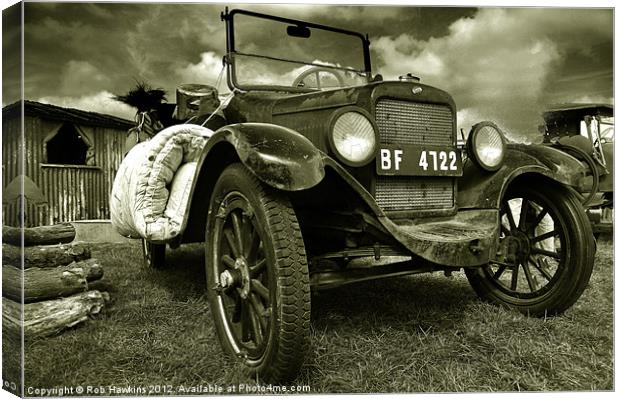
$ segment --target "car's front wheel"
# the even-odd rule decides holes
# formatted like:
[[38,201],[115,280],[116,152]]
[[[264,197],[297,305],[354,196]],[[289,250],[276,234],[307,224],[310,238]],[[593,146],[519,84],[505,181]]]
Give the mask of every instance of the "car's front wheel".
[[241,164],[234,164],[225,169],[216,184],[210,202],[206,226],[205,253],[208,298],[216,329],[223,349],[241,361],[253,377],[257,375],[265,382],[280,383],[293,379],[300,369],[309,343],[310,297],[308,270],[304,244],[296,215],[287,197],[264,185]]
[[595,247],[590,224],[577,197],[562,186],[517,184],[509,189],[502,201],[500,212],[500,241],[496,258],[482,268],[467,269],[466,274],[473,288],[480,297],[494,303],[510,307],[526,314],[539,316],[557,314],[566,310],[581,296],[589,281],[593,267]]

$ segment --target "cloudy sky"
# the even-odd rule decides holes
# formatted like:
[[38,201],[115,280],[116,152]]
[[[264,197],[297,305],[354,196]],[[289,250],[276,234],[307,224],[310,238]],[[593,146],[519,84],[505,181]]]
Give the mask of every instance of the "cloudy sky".
[[[453,95],[459,109],[459,126],[467,130],[475,122],[486,119],[495,120],[514,136],[536,132],[541,108],[546,104],[564,102],[613,102],[613,12],[609,9],[525,8],[456,8],[384,6],[363,6],[251,5],[244,8],[332,25],[368,33],[371,40],[373,71],[389,79],[408,72],[421,77],[422,82],[440,87]],[[225,4],[88,4],[27,3],[25,10],[25,95],[27,99],[107,113],[133,119],[133,110],[110,99],[111,95],[125,93],[138,79],[167,90],[169,100],[174,102],[175,87],[182,83],[199,83],[214,84],[220,71],[225,42],[224,24],[219,19]],[[3,105],[17,101],[19,90],[3,78]],[[3,37],[4,50],[16,44],[15,35],[5,31]],[[12,66],[5,58],[4,72]],[[239,5],[227,4],[231,9]]]

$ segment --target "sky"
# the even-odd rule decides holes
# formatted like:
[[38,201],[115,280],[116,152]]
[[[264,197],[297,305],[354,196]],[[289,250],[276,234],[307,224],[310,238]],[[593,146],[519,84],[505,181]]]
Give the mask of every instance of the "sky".
[[[612,9],[430,7],[194,4],[50,3],[26,3],[25,14],[25,99],[105,113],[133,119],[134,110],[111,99],[114,94],[124,94],[139,80],[167,90],[169,102],[175,102],[175,88],[182,83],[215,84],[220,73],[225,46],[224,23],[220,21],[220,13],[226,5],[316,22],[367,33],[370,37],[373,73],[381,73],[385,79],[394,79],[408,72],[420,77],[423,83],[438,87],[452,94],[457,105],[459,127],[468,131],[472,124],[482,120],[492,120],[498,123],[514,141],[522,141],[536,134],[541,112],[546,105],[564,102],[596,102],[613,103],[613,13]],[[19,99],[19,89],[8,79],[3,79],[3,106]],[[16,48],[18,33],[7,30],[5,21],[3,53]],[[4,76],[17,66],[5,57],[3,64]],[[339,43],[334,41],[333,49],[340,51]],[[220,91],[228,91],[224,83]]]

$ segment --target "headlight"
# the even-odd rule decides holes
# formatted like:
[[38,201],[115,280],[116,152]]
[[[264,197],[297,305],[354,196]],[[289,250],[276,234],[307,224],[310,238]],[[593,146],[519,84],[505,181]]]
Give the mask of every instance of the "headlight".
[[350,111],[342,113],[338,116],[333,124],[330,141],[333,150],[344,163],[353,166],[361,166],[369,162],[374,156],[376,144],[376,137],[375,130],[370,120],[360,112],[356,111]]
[[469,156],[473,158],[479,166],[488,171],[495,171],[500,168],[505,154],[505,140],[503,135],[497,126],[491,122],[481,122],[473,126],[468,138],[467,147]]

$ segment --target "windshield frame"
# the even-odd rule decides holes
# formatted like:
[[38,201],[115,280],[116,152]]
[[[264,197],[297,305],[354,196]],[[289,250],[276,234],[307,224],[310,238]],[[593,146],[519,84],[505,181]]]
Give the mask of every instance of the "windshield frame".
[[[235,45],[234,26],[234,16],[238,14],[253,17],[271,20],[297,26],[325,30],[331,32],[357,37],[362,41],[363,51],[364,70],[359,72],[365,73],[370,80],[371,72],[370,42],[367,35],[357,32],[315,23],[298,20],[276,16],[240,9],[234,9],[229,12],[227,6],[225,10],[221,15],[221,19],[226,22],[226,54],[224,57],[227,73],[227,83],[230,90],[253,91],[251,90],[274,91],[283,91],[297,93],[305,93],[318,91],[316,89],[300,87],[272,85],[241,85],[237,80],[235,64],[235,55],[246,56],[250,56],[269,59],[269,57],[256,54],[246,54],[236,51]],[[315,64],[282,59],[281,61],[310,65],[320,66]],[[331,68],[327,65],[319,65],[322,67]],[[348,69],[333,67],[336,69]]]

